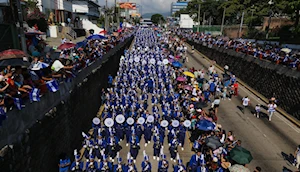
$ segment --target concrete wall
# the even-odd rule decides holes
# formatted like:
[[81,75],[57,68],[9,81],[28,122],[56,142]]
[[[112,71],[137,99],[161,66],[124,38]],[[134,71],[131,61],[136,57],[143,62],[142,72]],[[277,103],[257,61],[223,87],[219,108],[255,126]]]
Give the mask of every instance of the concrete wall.
[[289,68],[285,66],[281,65],[277,65],[271,62],[258,59],[252,56],[249,56],[243,53],[236,53],[235,51],[217,47],[209,48],[200,44],[188,41],[189,44],[195,46],[195,48],[204,54],[209,58],[216,61],[220,66],[228,65],[231,71],[239,78],[246,83],[251,87],[263,95],[267,98],[271,98],[274,93],[279,101],[279,106],[287,112],[299,120],[300,120],[300,72]]
[[8,114],[8,119],[4,121],[4,125],[0,129],[0,146],[1,148],[7,144],[13,145],[13,149],[8,149],[4,157],[0,158],[0,167],[2,172],[54,172],[58,170],[59,154],[63,152],[72,158],[74,149],[80,148],[82,139],[81,132],[86,131],[91,127],[91,120],[96,115],[101,103],[101,96],[100,92],[102,88],[106,88],[108,73],[115,75],[118,69],[119,60],[124,51],[124,48],[130,45],[132,39],[128,39],[124,44],[117,46],[112,50],[102,59],[97,61],[84,70],[70,83],[64,83],[60,84],[60,90],[55,93],[49,93],[42,97],[40,102],[30,104],[26,103],[26,108],[20,111],[13,111]]

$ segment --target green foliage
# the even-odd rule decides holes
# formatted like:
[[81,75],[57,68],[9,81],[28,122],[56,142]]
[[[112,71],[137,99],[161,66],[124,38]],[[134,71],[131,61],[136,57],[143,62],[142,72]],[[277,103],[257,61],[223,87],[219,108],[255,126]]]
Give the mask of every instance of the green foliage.
[[[213,19],[212,24],[216,24],[220,25],[222,20],[223,10],[226,9],[225,22],[227,24],[239,24],[243,12],[245,13],[244,18],[245,23],[251,26],[261,25],[263,21],[263,17],[268,16],[272,14],[286,15],[292,18],[295,22],[296,27],[299,23],[300,0],[273,0],[274,4],[270,5],[268,4],[269,0],[217,0],[219,1],[213,0],[191,0],[188,4],[187,8],[175,13],[176,18],[183,13],[187,13],[191,16],[198,16],[198,8],[201,3],[201,9],[200,20],[203,21],[203,15],[205,11],[206,21],[210,15]],[[194,17],[194,21],[197,21],[198,17]]]
[[160,14],[153,14],[151,17],[151,21],[155,24],[159,24],[161,22],[165,22],[165,21],[164,17]]
[[38,4],[37,0],[29,0],[26,2],[26,6],[30,12],[31,11],[33,11],[36,7],[37,9],[37,2]]

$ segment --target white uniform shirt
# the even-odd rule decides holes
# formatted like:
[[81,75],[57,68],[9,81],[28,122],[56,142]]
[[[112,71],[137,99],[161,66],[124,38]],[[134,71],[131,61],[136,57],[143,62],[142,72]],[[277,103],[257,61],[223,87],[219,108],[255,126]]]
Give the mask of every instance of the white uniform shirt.
[[242,99],[243,101],[243,106],[248,106],[250,101],[250,99],[248,98],[244,98]]

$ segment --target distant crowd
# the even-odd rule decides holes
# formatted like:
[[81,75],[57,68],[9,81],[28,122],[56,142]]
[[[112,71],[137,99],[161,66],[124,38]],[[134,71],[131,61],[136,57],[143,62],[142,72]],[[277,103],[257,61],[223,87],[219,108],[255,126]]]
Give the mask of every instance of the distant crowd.
[[271,45],[267,44],[263,45],[260,45],[256,43],[240,39],[229,39],[228,37],[218,36],[213,36],[209,34],[199,33],[193,33],[189,31],[185,31],[177,30],[176,33],[189,40],[209,47],[215,46],[222,47],[235,50],[236,52],[240,52],[262,59],[268,60],[276,63],[277,64],[282,64],[300,70],[300,63],[299,56],[300,58],[299,52],[294,51],[290,49],[282,47],[278,45]]

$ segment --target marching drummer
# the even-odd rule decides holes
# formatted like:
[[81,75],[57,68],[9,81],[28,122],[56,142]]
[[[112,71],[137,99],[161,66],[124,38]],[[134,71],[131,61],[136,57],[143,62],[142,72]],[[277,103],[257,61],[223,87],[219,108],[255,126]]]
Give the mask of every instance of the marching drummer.
[[139,140],[140,142],[141,140],[141,138],[144,131],[143,130],[142,125],[144,124],[145,120],[143,117],[139,117],[141,118],[138,118],[137,123],[135,126],[135,128],[136,134]]
[[99,118],[97,117],[95,117],[92,122],[93,134],[94,138],[97,138],[98,133],[98,129],[101,128],[101,123],[100,125],[101,122]]
[[[124,124],[120,123],[118,123],[118,121],[121,122],[117,119],[120,119],[118,118],[119,114],[116,118],[117,123],[115,125],[116,136],[120,139],[120,141],[124,140],[124,134],[125,136],[124,131],[125,127],[124,129]],[[125,121],[125,117],[122,115],[124,118]]]
[[130,142],[130,137],[132,133],[132,131],[134,128],[133,123],[134,125],[134,119],[130,117],[128,118],[127,118],[125,126],[126,143],[126,146],[128,146]]

